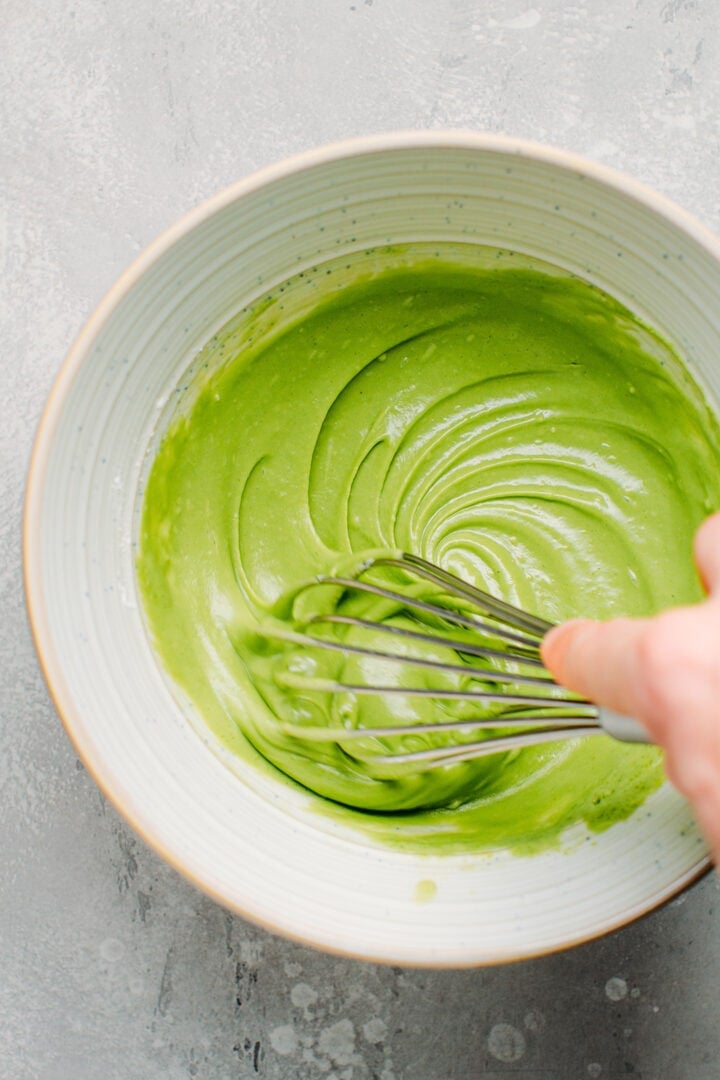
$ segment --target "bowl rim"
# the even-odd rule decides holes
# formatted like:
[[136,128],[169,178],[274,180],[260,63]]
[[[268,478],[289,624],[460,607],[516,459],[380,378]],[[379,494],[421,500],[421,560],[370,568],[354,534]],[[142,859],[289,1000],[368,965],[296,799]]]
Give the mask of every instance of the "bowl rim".
[[[197,878],[175,851],[168,849],[141,813],[126,806],[114,786],[112,768],[83,741],[76,726],[77,708],[57,658],[46,612],[40,571],[41,551],[39,528],[46,472],[54,436],[67,396],[79,369],[115,309],[146,272],[187,234],[232,203],[277,181],[340,160],[386,152],[421,149],[466,150],[528,158],[591,179],[664,218],[688,236],[720,264],[720,237],[689,211],[650,186],[610,166],[601,164],[574,152],[524,138],[460,128],[420,130],[399,130],[351,137],[303,151],[249,173],[193,207],[155,237],[125,269],[95,307],[68,350],[55,378],[38,422],[28,466],[22,521],[22,564],[26,610],[38,661],[51,699],[75,751],[105,797],[145,843],[184,878],[223,907],[271,933],[332,955],[385,964],[398,962],[390,958],[319,944],[246,910]],[[551,947],[498,956],[489,960],[417,961],[403,959],[403,966],[427,969],[462,969],[491,966],[554,954],[603,937],[664,906],[708,873],[714,864],[707,854],[663,892],[596,929]]]

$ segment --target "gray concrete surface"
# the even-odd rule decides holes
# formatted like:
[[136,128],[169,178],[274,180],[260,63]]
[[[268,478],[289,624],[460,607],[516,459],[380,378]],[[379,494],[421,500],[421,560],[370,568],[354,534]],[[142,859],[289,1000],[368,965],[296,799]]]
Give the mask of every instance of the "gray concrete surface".
[[0,0],[0,199],[2,355],[0,370],[0,506],[2,618],[0,622],[0,1076],[5,1080],[101,1080],[275,1078],[286,1080],[464,1080],[518,1076],[535,1080],[713,1080],[720,1076],[720,891],[713,875],[658,913],[604,940],[562,955],[500,969],[454,972],[400,970],[336,959],[284,942],[229,915],[190,887],[139,842],[105,802],[74,756],[43,686],[27,627],[22,596],[19,533],[24,478],[36,421],[65,351],[91,309],[127,263],[157,233],[199,200],[253,169],[297,150],[348,135],[394,128],[466,126],[543,139],[618,166],[674,197],[716,229],[720,224],[720,11],[711,0],[162,0]]

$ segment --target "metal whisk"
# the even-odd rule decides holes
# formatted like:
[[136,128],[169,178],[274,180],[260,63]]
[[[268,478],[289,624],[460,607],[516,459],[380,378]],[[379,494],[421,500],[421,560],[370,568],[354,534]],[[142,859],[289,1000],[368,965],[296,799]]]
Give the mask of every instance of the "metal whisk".
[[[410,698],[451,699],[478,704],[478,716],[446,719],[439,713],[434,723],[347,727],[285,722],[281,725],[284,733],[308,741],[335,743],[354,756],[381,765],[413,765],[421,770],[468,761],[486,755],[545,743],[606,733],[626,742],[648,742],[644,729],[634,720],[577,697],[556,684],[540,660],[540,643],[553,624],[490,595],[418,556],[405,553],[368,559],[353,576],[320,576],[301,590],[332,586],[343,596],[363,593],[387,602],[391,610],[402,612],[402,620],[377,621],[336,610],[311,614],[297,631],[269,634],[292,644],[307,645],[388,664],[399,664],[463,679],[464,687],[437,687],[338,681],[292,670],[283,674],[282,683],[288,689],[352,695],[403,695]],[[329,627],[350,627],[356,640],[359,631],[373,634],[373,647],[327,634]],[[407,750],[407,737],[443,732],[442,744]],[[412,654],[413,645],[455,652],[458,662]],[[391,584],[365,579],[369,571],[379,568],[392,572]],[[414,595],[413,585],[431,585],[431,599]],[[388,648],[377,648],[377,635],[387,636]],[[381,741],[368,749],[368,738]]]

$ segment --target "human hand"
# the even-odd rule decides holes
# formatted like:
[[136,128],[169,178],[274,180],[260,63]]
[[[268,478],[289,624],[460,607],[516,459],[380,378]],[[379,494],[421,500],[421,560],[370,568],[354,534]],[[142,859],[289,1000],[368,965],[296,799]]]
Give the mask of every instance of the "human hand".
[[600,705],[639,719],[654,742],[666,752],[666,771],[673,784],[688,798],[720,866],[720,512],[704,522],[695,537],[694,555],[708,597],[700,604],[672,609],[651,618],[623,618],[602,622],[576,619],[558,626],[546,636],[542,648],[542,660],[559,683]]

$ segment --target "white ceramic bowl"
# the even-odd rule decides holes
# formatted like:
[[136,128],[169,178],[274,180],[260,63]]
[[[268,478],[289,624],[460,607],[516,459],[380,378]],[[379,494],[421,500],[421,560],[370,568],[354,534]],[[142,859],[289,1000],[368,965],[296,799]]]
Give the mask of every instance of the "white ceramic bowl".
[[167,416],[167,401],[201,346],[239,309],[293,273],[333,256],[395,241],[460,240],[506,247],[567,267],[619,298],[678,349],[710,394],[720,398],[720,244],[700,224],[659,195],[605,168],[542,146],[471,132],[431,132],[367,137],[307,153],[245,179],[190,213],[146,250],[102,301],[67,357],[42,419],[30,470],[24,536],[27,598],[37,647],[51,693],[77,751],[107,796],[151,846],[214,898],[256,922],[310,944],[360,957],[403,963],[469,966],[550,952],[621,926],[676,893],[708,867],[707,851],[685,804],[666,784],[629,820],[596,837],[569,836],[566,850],[523,859],[506,855],[423,857],[372,846],[315,813],[310,800],[225,758],[201,723],[192,722],[176,702],[147,642],[137,598],[133,561],[139,482],[147,455]]

